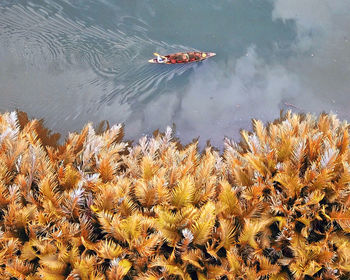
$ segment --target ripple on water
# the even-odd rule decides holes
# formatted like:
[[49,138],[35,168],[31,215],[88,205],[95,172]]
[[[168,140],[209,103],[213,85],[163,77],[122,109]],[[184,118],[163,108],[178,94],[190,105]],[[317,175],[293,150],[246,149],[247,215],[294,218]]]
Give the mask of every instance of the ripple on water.
[[[0,42],[7,41],[10,49],[14,49],[29,70],[49,72],[55,62],[62,72],[73,67],[89,68],[96,74],[95,78],[88,77],[88,79],[79,81],[80,85],[85,83],[94,87],[97,95],[90,101],[92,107],[100,108],[106,104],[110,104],[116,101],[120,103],[135,102],[142,96],[143,100],[151,95],[160,88],[166,88],[170,79],[194,67],[186,65],[171,67],[147,64],[148,57],[154,51],[171,51],[188,50],[186,46],[170,45],[164,42],[155,41],[147,36],[148,26],[146,22],[141,19],[126,15],[114,18],[112,22],[108,28],[97,22],[93,25],[88,16],[84,16],[78,1],[64,1],[25,2],[21,4],[0,4],[0,29],[5,31],[0,34]],[[70,88],[68,92],[82,96],[84,88],[73,83],[77,88]]]

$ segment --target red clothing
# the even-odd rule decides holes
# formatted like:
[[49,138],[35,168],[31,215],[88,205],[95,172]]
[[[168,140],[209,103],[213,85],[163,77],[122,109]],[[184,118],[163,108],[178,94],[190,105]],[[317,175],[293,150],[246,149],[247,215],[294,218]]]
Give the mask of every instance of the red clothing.
[[188,53],[190,61],[197,61],[201,59],[201,53],[197,52],[191,52],[189,53]]
[[190,61],[189,56],[187,53],[175,53],[177,54],[173,54],[169,56],[169,59],[171,63],[182,63]]

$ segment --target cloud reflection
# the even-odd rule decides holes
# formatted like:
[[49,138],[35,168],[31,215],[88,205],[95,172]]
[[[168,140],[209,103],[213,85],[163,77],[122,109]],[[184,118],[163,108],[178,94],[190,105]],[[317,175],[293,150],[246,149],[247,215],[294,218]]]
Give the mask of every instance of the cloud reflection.
[[218,63],[211,61],[196,70],[191,82],[184,95],[178,98],[181,106],[173,106],[169,105],[165,119],[170,119],[173,115],[180,137],[186,142],[200,135],[202,145],[208,138],[215,146],[221,146],[224,135],[230,137],[237,137],[239,128],[248,128],[252,117],[271,121],[279,116],[280,109],[291,109],[295,111],[320,113],[324,111],[337,113],[342,118],[350,119],[348,108],[349,103],[350,75],[350,15],[350,1],[331,1],[273,0],[274,7],[272,13],[273,20],[281,19],[284,21],[291,20],[295,22],[297,37],[291,48],[293,55],[284,59],[273,59],[266,62],[263,57],[259,57],[258,52],[254,46],[249,47],[246,54],[239,59]]

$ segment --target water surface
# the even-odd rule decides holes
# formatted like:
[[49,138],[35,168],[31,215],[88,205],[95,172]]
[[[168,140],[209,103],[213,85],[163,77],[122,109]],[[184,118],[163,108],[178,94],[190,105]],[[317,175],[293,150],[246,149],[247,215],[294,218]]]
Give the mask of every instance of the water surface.
[[[123,122],[126,126],[126,138],[136,139],[142,135],[175,123],[177,135],[185,143],[200,135],[201,144],[210,139],[214,145],[221,146],[224,136],[237,137],[240,128],[250,128],[250,118],[259,118],[269,122],[278,117],[281,109],[289,109],[302,112],[335,112],[342,118],[350,119],[349,103],[350,73],[350,6],[349,0],[230,0],[220,1],[198,0],[191,1],[77,0],[45,0],[27,1],[1,0],[0,8],[0,111],[19,109],[36,118],[44,118],[48,127],[65,135],[69,131],[81,129],[86,122],[91,121],[96,124],[107,119],[110,123]],[[166,53],[187,50],[216,51],[217,56],[202,63],[181,66],[153,65],[147,63],[153,52]]]

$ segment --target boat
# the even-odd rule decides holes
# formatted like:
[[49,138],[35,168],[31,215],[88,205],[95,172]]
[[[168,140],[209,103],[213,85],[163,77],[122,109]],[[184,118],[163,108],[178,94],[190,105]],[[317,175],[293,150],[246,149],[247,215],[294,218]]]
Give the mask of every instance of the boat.
[[180,64],[196,62],[202,61],[208,58],[212,57],[216,55],[216,53],[210,52],[205,52],[194,51],[190,52],[182,52],[165,55],[160,55],[157,53],[153,53],[156,57],[147,61],[150,63],[163,64]]

